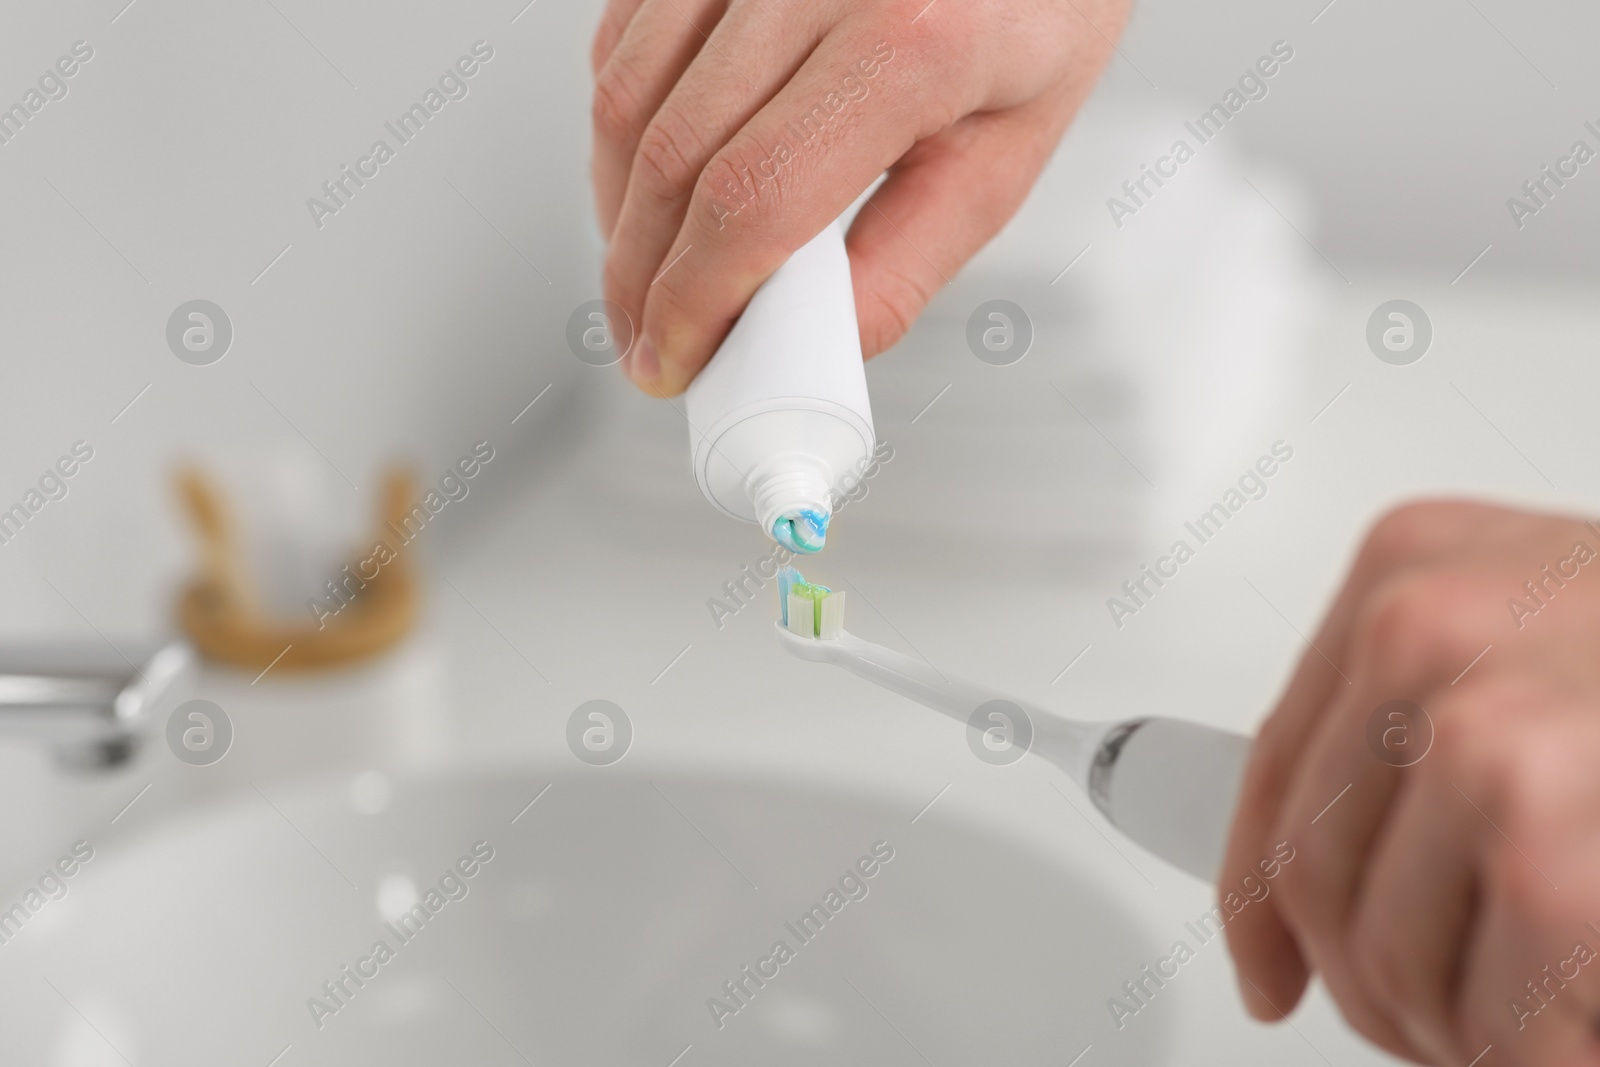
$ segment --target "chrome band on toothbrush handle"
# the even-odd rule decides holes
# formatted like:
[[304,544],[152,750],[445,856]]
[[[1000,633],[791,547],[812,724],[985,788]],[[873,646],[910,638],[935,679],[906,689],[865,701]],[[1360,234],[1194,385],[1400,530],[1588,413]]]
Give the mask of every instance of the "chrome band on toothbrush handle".
[[1126,837],[1167,862],[1202,879],[1212,880],[1221,864],[1251,742],[1248,737],[1191,721],[1151,716],[1110,726],[1098,745],[1088,773],[1088,788],[1094,804]]
[[1086,786],[1088,794],[1098,810],[1115,824],[1111,806],[1111,786],[1116,763],[1129,739],[1149,719],[1137,718],[1114,725],[1105,734],[1098,745],[1091,762]]

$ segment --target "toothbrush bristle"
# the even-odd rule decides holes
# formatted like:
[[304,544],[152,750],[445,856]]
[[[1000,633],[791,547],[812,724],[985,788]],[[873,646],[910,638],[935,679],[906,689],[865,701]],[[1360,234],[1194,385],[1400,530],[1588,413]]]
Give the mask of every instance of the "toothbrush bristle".
[[779,591],[782,625],[791,632],[803,636],[828,638],[837,637],[842,630],[843,592],[836,593],[825,586],[806,582],[798,570],[785,567],[779,574]]
[[790,591],[796,580],[803,581],[798,571],[791,567],[785,567],[780,570],[778,577],[778,595],[780,607],[780,618],[783,625],[788,629],[790,620],[789,603]]
[[784,625],[791,632],[799,636],[810,637],[815,636],[814,613],[814,602],[798,593],[791,593],[788,600]]
[[818,637],[824,640],[837,640],[843,632],[843,617],[845,605],[845,592],[836,590],[819,602]]

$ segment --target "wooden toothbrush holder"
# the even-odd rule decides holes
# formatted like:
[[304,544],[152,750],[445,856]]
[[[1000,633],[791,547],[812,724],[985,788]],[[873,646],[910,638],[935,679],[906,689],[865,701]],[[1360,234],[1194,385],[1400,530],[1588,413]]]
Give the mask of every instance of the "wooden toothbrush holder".
[[[180,592],[177,607],[179,625],[205,657],[255,672],[276,671],[299,672],[350,664],[374,657],[399,643],[414,625],[419,605],[419,579],[404,546],[395,546],[373,576],[356,573],[363,563],[371,564],[371,553],[356,556],[343,573],[345,599],[337,610],[299,624],[265,613],[245,567],[236,523],[223,493],[207,475],[191,467],[177,474],[177,487],[183,508],[197,533],[201,551],[200,570]],[[385,475],[373,543],[394,544],[390,531],[398,528],[415,500],[414,481],[408,472],[394,469]]]

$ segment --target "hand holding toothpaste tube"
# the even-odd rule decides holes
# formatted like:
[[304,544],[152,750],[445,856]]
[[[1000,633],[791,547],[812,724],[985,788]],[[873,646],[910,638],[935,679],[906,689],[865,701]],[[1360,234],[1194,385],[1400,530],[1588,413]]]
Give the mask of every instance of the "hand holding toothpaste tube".
[[1129,6],[1128,0],[1078,0],[1074,3],[925,0],[838,0],[798,5],[719,0],[610,0],[593,44],[595,145],[592,169],[601,226],[610,243],[605,272],[606,296],[634,319],[637,337],[623,363],[633,381],[652,395],[679,394],[706,362],[759,285],[887,171],[888,176],[856,218],[848,238],[862,350],[869,358],[897,341],[934,293],[1012,217],[1111,55]]

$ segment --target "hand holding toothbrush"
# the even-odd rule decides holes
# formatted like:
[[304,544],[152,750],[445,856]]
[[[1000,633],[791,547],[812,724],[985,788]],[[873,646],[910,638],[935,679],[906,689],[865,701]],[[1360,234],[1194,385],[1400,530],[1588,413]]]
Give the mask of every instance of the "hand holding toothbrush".
[[[1418,1062],[1467,1065],[1600,1063],[1600,657],[1600,526],[1573,519],[1457,502],[1429,502],[1394,510],[1372,530],[1336,602],[1253,748],[1219,885],[1234,884],[1281,839],[1297,850],[1265,904],[1245,909],[1226,926],[1246,1005],[1261,1019],[1277,1019],[1297,1005],[1312,971],[1320,973],[1351,1025],[1382,1047]],[[1393,702],[1421,705],[1423,717]]]
[[679,394],[706,362],[761,282],[888,170],[889,176],[857,217],[848,238],[862,350],[869,358],[896,342],[930,298],[1016,211],[1111,54],[1131,0],[961,0],[825,0],[803,3],[745,0],[609,0],[593,44],[595,141],[592,171],[602,229],[611,241],[605,269],[606,296],[632,317],[637,337],[623,363],[634,383],[655,395]]

